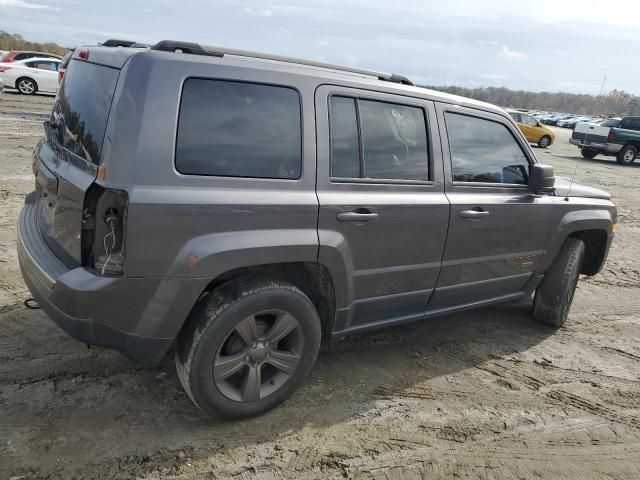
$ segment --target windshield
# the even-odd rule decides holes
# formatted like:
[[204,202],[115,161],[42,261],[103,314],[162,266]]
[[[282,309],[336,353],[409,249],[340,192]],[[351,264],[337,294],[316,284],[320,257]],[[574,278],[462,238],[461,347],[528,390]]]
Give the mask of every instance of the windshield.
[[98,165],[111,103],[120,70],[77,60],[72,60],[61,85],[53,112],[53,121],[58,124],[58,141],[66,149],[88,161]]

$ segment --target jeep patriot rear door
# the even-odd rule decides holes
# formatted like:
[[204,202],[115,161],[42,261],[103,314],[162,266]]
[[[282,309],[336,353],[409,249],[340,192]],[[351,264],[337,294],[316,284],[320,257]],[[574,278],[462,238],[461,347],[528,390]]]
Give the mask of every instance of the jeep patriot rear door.
[[535,272],[537,263],[544,251],[553,207],[549,196],[530,193],[527,187],[529,168],[534,159],[524,140],[514,124],[500,115],[437,103],[444,155],[445,185],[446,194],[451,203],[449,229],[442,267],[436,290],[428,306],[428,311],[477,302],[497,300],[506,296],[517,296]]
[[319,219],[319,261],[336,271],[343,270],[347,286],[337,292],[336,332],[356,331],[368,327],[423,318],[425,305],[435,285],[440,269],[449,215],[449,204],[444,194],[440,143],[432,132],[436,126],[434,103],[419,99],[335,86],[322,86],[316,92],[317,142],[317,192],[320,206]]

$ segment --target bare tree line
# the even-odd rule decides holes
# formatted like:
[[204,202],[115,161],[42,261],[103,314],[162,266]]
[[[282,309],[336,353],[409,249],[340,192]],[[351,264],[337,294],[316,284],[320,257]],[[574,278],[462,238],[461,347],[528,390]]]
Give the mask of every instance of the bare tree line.
[[640,97],[634,96],[622,90],[614,90],[602,95],[577,94],[562,92],[555,93],[547,92],[531,92],[519,90],[512,90],[502,87],[469,88],[452,86],[425,86],[431,89],[471,98],[506,107],[515,108],[525,108],[529,109],[589,115],[615,116],[634,115],[640,115]]
[[[577,114],[610,116],[608,115],[640,115],[640,97],[634,96],[622,90],[613,90],[604,95],[599,96],[561,92],[556,93],[546,92],[531,92],[520,90],[512,90],[502,87],[469,88],[453,86],[424,86],[427,88],[471,98],[506,107],[517,108],[524,108],[549,111],[565,112]],[[19,34],[12,34],[0,30],[0,50],[31,50],[42,51],[62,55],[66,52],[67,48],[52,42],[39,43],[27,41]]]
[[52,42],[41,43],[37,42],[31,42],[26,40],[19,34],[11,34],[0,30],[0,50],[5,50],[9,51],[14,50],[31,50],[51,53],[59,55],[63,55],[68,49]]

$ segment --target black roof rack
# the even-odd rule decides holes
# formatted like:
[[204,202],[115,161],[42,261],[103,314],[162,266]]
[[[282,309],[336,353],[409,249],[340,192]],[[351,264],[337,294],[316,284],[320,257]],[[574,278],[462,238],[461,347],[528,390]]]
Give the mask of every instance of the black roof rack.
[[408,85],[414,85],[407,77],[396,74],[392,74],[328,63],[291,57],[269,54],[258,52],[220,47],[212,46],[203,46],[193,43],[176,41],[164,40],[151,47],[152,50],[166,51],[190,54],[223,57],[227,55],[247,57],[323,68],[374,77],[384,81]]
[[137,42],[129,40],[113,39],[109,39],[99,45],[109,47],[129,47],[133,46],[137,44]]

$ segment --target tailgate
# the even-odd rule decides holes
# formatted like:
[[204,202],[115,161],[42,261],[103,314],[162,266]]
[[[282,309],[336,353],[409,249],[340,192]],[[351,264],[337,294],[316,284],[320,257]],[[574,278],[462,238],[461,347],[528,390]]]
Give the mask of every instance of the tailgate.
[[45,136],[39,143],[34,152],[34,172],[36,176],[37,214],[39,229],[48,246],[69,267],[79,266],[81,262],[81,235],[85,194],[96,178],[109,112],[119,73],[118,69],[72,59],[55,102],[50,123],[45,121]]
[[610,128],[586,123],[578,123],[575,128],[572,135],[572,138],[580,140],[585,144],[594,143],[607,143],[610,130]]

